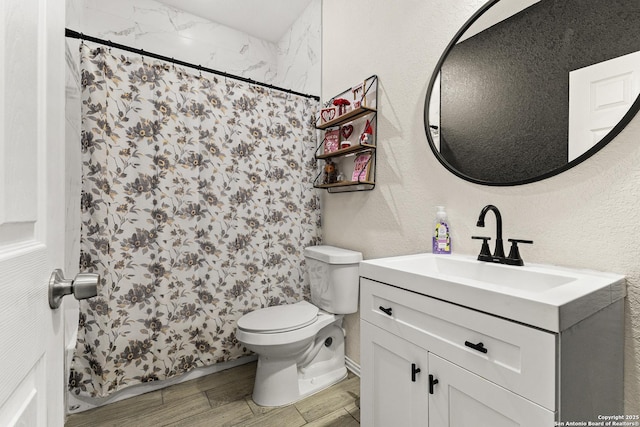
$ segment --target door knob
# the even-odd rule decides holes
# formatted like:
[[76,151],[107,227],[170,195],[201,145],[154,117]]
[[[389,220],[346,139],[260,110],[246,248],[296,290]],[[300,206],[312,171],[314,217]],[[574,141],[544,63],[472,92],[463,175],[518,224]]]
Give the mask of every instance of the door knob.
[[86,299],[93,297],[97,295],[97,287],[100,277],[98,274],[86,273],[78,273],[74,279],[65,279],[62,269],[55,269],[52,274],[49,281],[49,304],[52,309],[56,309],[62,304],[62,297],[72,293],[77,300]]

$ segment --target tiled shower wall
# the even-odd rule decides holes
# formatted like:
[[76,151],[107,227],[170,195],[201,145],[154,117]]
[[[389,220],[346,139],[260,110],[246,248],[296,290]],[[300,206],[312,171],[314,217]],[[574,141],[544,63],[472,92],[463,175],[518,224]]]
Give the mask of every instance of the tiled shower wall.
[[81,3],[81,18],[76,25],[67,27],[86,34],[217,70],[309,94],[320,95],[321,0],[313,0],[300,17],[277,44],[253,37],[247,34],[170,7],[153,0],[112,0],[108,2],[101,0],[86,0]]

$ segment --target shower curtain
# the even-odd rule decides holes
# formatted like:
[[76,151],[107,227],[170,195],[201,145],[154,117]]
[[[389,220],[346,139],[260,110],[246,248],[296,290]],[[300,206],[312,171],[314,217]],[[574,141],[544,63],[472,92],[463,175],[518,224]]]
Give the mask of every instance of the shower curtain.
[[312,185],[317,170],[314,154],[316,135],[313,125],[319,102],[308,98],[174,66],[170,64],[112,53],[107,48],[82,45],[82,140],[83,166],[81,270],[101,274],[98,297],[82,302],[77,346],[69,380],[69,389],[78,396],[103,397],[133,384],[170,378],[199,367],[238,358],[248,353],[234,337],[238,317],[258,308],[309,299],[302,248],[321,242],[319,199]]

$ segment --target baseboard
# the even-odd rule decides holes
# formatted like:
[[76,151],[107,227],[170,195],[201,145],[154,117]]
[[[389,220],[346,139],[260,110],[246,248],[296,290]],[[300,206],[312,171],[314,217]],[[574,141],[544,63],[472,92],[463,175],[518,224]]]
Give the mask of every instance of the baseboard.
[[357,376],[360,377],[360,365],[355,362],[351,359],[349,357],[345,356],[345,364],[347,369]]

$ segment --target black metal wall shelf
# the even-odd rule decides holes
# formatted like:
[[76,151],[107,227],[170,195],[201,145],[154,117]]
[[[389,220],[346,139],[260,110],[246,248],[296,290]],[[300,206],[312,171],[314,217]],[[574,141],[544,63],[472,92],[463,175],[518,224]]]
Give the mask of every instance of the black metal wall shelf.
[[[323,138],[316,148],[315,159],[325,160],[324,166],[315,179],[313,186],[317,188],[325,189],[330,193],[361,191],[367,191],[375,189],[376,177],[377,120],[377,76],[373,75],[360,84],[344,91],[335,96],[326,102],[316,123],[316,128],[323,131]],[[340,106],[334,106],[336,100],[343,100],[347,97],[352,97],[350,103],[352,108],[342,114],[338,114]],[[327,162],[334,163],[339,171],[343,172],[342,176],[328,178],[325,169]],[[327,142],[327,135],[331,131],[333,139],[331,147]],[[353,172],[358,167],[355,162],[359,161],[360,172]],[[359,155],[369,153],[368,157]],[[356,128],[361,132],[353,132]],[[349,161],[352,156],[354,161]]]

